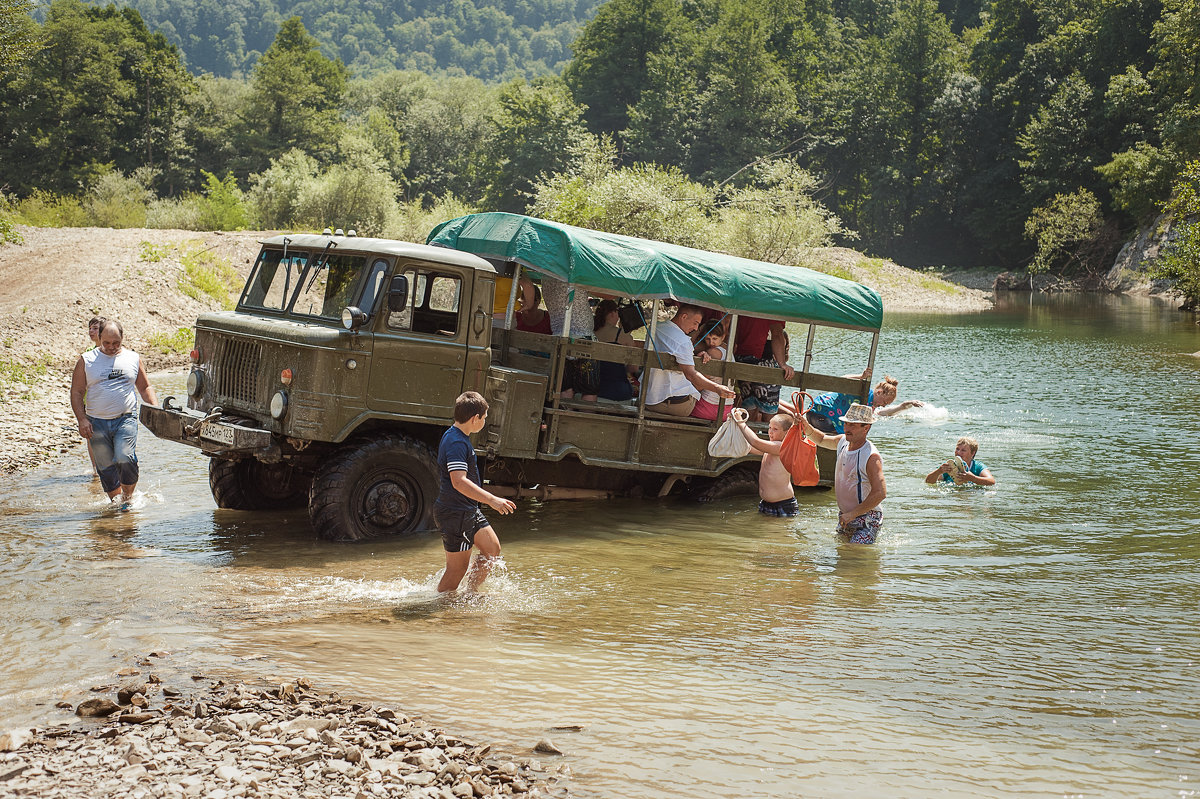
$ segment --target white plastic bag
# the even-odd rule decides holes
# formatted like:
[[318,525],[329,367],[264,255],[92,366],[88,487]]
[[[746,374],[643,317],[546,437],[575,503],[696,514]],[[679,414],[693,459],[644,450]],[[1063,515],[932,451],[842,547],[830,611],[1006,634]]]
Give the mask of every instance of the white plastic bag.
[[748,417],[745,410],[741,408],[734,408],[731,413],[708,443],[708,452],[711,456],[719,458],[739,458],[748,455],[751,450],[750,444],[736,424],[735,418],[739,418],[743,421]]

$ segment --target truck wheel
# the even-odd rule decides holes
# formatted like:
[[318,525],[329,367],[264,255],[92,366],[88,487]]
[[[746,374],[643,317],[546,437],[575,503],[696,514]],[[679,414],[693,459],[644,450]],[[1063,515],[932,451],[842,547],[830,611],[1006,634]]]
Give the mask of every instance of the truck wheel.
[[689,498],[698,502],[708,502],[729,497],[747,495],[758,495],[758,481],[757,466],[752,464],[741,464],[732,467],[719,476],[698,481],[689,493]]
[[209,479],[211,491],[218,508],[241,510],[271,510],[300,507],[305,504],[309,491],[309,478],[292,464],[285,462],[268,464],[251,457],[233,460],[212,458],[209,464]]
[[385,435],[378,438],[357,441],[335,452],[319,469],[313,480],[309,503],[310,519],[319,537],[329,540],[354,541],[389,535],[406,535],[430,527],[432,508],[438,492],[436,457],[427,445],[409,437],[400,435]]

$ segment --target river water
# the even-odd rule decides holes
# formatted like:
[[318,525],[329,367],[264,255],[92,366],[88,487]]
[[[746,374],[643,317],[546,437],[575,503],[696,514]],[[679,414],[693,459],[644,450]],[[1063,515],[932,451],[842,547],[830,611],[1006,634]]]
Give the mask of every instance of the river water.
[[[190,673],[307,676],[327,688],[394,704],[444,727],[520,754],[547,735],[567,753],[576,795],[585,797],[1006,796],[1191,796],[1200,786],[1200,534],[1200,403],[1198,399],[1200,328],[1169,305],[1125,297],[1022,299],[989,312],[962,316],[888,316],[877,369],[901,377],[901,396],[930,404],[876,424],[870,436],[883,453],[888,484],[884,532],[874,548],[841,544],[832,536],[835,510],[831,492],[801,493],[798,520],[761,518],[749,497],[698,506],[672,501],[522,503],[514,516],[495,518],[508,567],[476,598],[442,604],[433,591],[443,554],[435,537],[348,546],[315,541],[303,512],[251,514],[213,509],[203,457],[141,433],[142,496],[132,512],[109,512],[80,448],[64,460],[9,481],[0,497],[0,601],[7,612],[0,651],[0,728],[70,718],[54,708],[153,650],[170,652],[154,668],[182,679]],[[1000,482],[994,490],[926,487],[922,479],[968,433]],[[158,379],[160,394],[180,387],[179,375]],[[852,369],[831,355],[817,367]],[[562,724],[583,724],[580,732],[549,731]]]

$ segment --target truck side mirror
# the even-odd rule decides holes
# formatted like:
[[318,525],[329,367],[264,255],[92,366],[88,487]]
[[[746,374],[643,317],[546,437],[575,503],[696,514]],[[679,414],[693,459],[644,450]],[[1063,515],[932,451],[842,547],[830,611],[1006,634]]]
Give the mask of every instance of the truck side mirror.
[[389,312],[398,313],[405,310],[409,293],[409,289],[407,276],[403,275],[397,275],[392,277],[388,294],[388,308]]

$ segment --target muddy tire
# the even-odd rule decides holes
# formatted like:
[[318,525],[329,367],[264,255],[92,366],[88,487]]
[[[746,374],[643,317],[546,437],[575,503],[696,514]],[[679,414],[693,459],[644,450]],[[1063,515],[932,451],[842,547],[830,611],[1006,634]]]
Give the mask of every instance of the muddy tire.
[[358,440],[339,449],[318,469],[313,481],[309,498],[309,511],[311,522],[319,537],[329,540],[352,541],[388,536],[401,536],[432,528],[432,508],[438,492],[436,457],[427,445],[407,436],[388,435],[377,438]]
[[720,476],[697,481],[688,494],[689,498],[698,502],[708,502],[729,497],[758,494],[758,467],[753,464],[740,464],[730,468]]
[[212,495],[219,508],[239,510],[270,510],[303,507],[308,500],[310,477],[286,462],[267,464],[251,458],[233,460],[212,458],[209,463],[209,479]]

